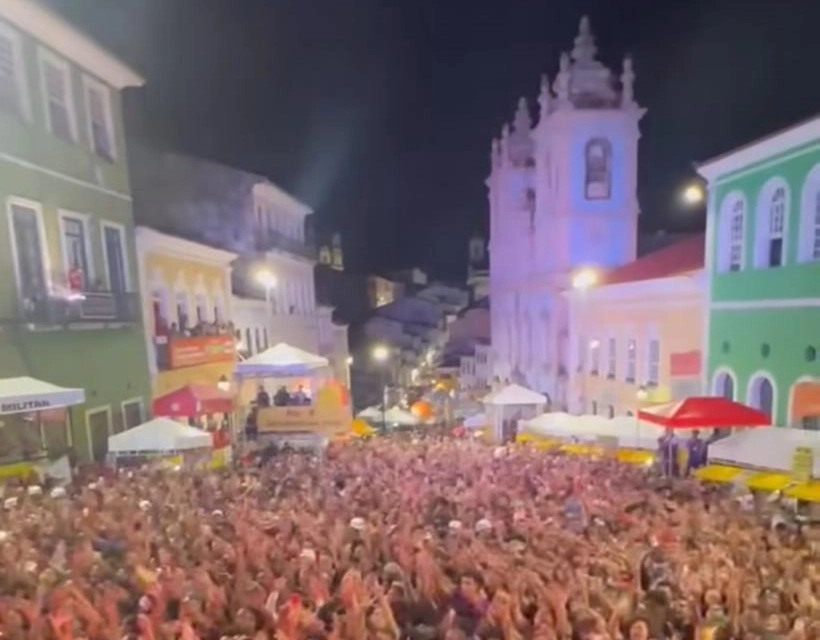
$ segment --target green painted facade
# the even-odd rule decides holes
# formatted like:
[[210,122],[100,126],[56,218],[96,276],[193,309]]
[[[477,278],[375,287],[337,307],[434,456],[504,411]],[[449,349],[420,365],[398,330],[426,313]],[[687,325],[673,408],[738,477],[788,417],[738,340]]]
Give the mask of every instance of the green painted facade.
[[[816,204],[812,171],[820,167],[820,142],[819,138],[801,140],[788,149],[779,149],[772,155],[713,178],[710,185],[710,203],[708,217],[710,288],[707,383],[712,393],[721,394],[727,371],[734,379],[734,399],[754,406],[760,404],[759,387],[761,376],[769,377],[772,388],[772,412],[774,423],[780,426],[799,426],[803,423],[793,418],[791,403],[792,389],[796,382],[820,376],[820,262],[808,260],[799,251],[800,244],[806,240],[805,225],[801,236],[801,216],[814,216]],[[756,257],[759,217],[768,235],[768,209],[771,191],[764,188],[774,178],[787,188],[782,266],[760,267]],[[718,268],[729,249],[726,227],[721,225],[721,216],[729,213],[724,204],[740,192],[746,201],[742,264],[738,271],[729,271]]]
[[[10,108],[8,100],[0,105],[0,200],[2,204],[0,242],[0,378],[26,375],[60,385],[86,389],[86,403],[71,410],[73,453],[79,461],[102,453],[108,433],[124,428],[123,403],[128,403],[128,422],[134,422],[138,402],[145,417],[151,398],[145,340],[141,323],[137,262],[120,91],[76,64],[61,52],[60,42],[40,43],[20,28],[4,23],[0,14],[0,36],[14,43],[14,62],[18,71],[19,109]],[[67,67],[70,90],[66,92],[74,118],[74,139],[69,141],[51,133],[42,65],[43,55]],[[21,232],[14,227],[17,215],[36,222],[40,246],[27,256],[29,265],[41,262],[45,283],[35,296],[27,296],[21,283],[25,249],[18,246]],[[109,95],[105,114],[114,152],[108,157],[93,150],[88,90],[91,82],[102,96]],[[87,267],[80,289],[71,285],[72,258],[66,229],[60,221],[60,214],[82,221],[82,239]],[[24,209],[23,214],[14,213],[16,205]]]

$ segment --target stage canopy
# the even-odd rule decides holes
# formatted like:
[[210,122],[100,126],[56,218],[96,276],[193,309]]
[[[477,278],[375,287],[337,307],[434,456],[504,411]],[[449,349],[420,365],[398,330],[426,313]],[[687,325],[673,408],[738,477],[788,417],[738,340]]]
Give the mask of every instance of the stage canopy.
[[111,436],[108,440],[108,451],[113,454],[120,455],[168,454],[187,450],[209,448],[212,444],[211,435],[204,431],[180,423],[169,418],[161,417],[151,420],[126,431]]
[[329,367],[329,361],[325,358],[284,343],[278,343],[272,347],[241,362],[237,365],[236,374],[241,377],[289,377],[306,376],[319,369]]
[[153,404],[153,414],[157,416],[178,417],[193,417],[206,414],[229,413],[233,411],[233,397],[231,393],[208,385],[191,384],[178,389],[155,400]]
[[771,425],[771,417],[757,410],[721,397],[691,397],[686,400],[655,406],[640,410],[638,416],[640,420],[672,429],[726,428],[735,427],[758,427]]
[[372,406],[365,409],[358,413],[357,417],[361,419],[372,421],[382,421],[382,411],[380,407],[376,406]]
[[420,424],[421,422],[418,417],[409,411],[403,410],[396,405],[388,410],[385,415],[385,420],[387,424],[392,424],[402,426],[414,426]]
[[481,401],[486,404],[499,406],[516,405],[542,405],[547,403],[547,398],[543,395],[520,385],[512,384],[496,392],[488,394]]
[[0,379],[0,415],[7,414],[25,413],[35,411],[63,408],[85,403],[85,393],[83,389],[62,387],[30,377],[16,377],[12,378]]

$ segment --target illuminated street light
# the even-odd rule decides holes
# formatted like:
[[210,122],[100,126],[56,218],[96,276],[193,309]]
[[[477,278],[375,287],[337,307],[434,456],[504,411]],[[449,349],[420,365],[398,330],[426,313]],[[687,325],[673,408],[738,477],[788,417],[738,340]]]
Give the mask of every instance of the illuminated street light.
[[645,386],[640,386],[636,392],[636,399],[640,402],[645,402],[648,398],[648,392]]
[[572,278],[572,286],[574,289],[583,291],[593,287],[598,283],[598,273],[595,269],[589,268],[584,268],[574,274]]
[[386,362],[389,358],[390,354],[388,347],[382,345],[378,345],[373,348],[371,353],[373,360],[377,362],[382,363]]
[[346,360],[348,366],[350,366],[353,364],[354,360],[353,356],[348,356]]
[[682,193],[682,197],[685,203],[692,206],[701,204],[704,200],[705,196],[704,191],[701,185],[694,183],[686,187]]
[[255,272],[255,278],[258,283],[268,288],[268,289],[276,287],[278,281],[276,275],[270,270],[266,268],[261,268]]

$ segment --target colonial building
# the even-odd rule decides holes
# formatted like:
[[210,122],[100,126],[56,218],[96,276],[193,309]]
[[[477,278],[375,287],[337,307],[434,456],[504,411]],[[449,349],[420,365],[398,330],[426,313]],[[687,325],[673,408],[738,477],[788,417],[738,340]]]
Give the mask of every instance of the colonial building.
[[330,313],[317,307],[314,277],[317,253],[309,238],[311,209],[261,176],[201,159],[170,153],[159,153],[140,147],[135,149],[133,166],[136,210],[139,222],[168,234],[234,253],[238,256],[232,265],[232,296],[233,322],[242,340],[246,355],[281,341],[328,358],[342,380],[347,379],[348,361],[346,331],[338,331],[331,326]]
[[742,401],[771,414],[775,424],[816,429],[820,428],[820,338],[817,329],[820,325],[820,117],[816,117],[702,164],[698,170],[709,182],[706,267],[708,276],[707,321],[709,339],[706,346],[706,383],[713,393]]
[[488,179],[490,216],[490,283],[495,374],[502,379],[516,379],[546,394],[559,405],[568,403],[566,369],[569,358],[567,301],[561,295],[578,269],[589,267],[609,269],[635,259],[638,215],[637,180],[638,123],[645,112],[634,99],[634,73],[631,59],[625,57],[619,79],[596,58],[596,46],[587,18],[582,19],[573,52],[562,54],[554,83],[542,78],[538,124],[533,126],[529,103],[522,97],[512,125],[504,125],[500,139],[492,141],[491,173]]
[[468,246],[468,263],[467,284],[474,299],[479,300],[488,296],[490,288],[489,283],[489,255],[487,249],[487,243],[485,239],[479,236],[474,236],[470,238]]
[[233,253],[159,232],[146,227],[138,227],[136,233],[143,305],[143,321],[155,399],[190,384],[205,384],[213,387],[232,378],[237,356],[235,332],[231,309],[231,266],[238,256]]
[[569,381],[569,404],[560,408],[579,414],[588,413],[609,417],[634,414],[643,403],[656,404],[700,394],[701,348],[704,338],[704,239],[702,235],[678,243],[611,270],[591,274],[585,286],[568,290],[571,352],[567,374]]
[[[63,386],[85,388],[86,403],[70,410],[72,429],[46,431],[50,451],[72,449],[78,459],[103,459],[110,434],[142,422],[151,396],[141,320],[133,229],[132,203],[121,104],[121,90],[143,84],[143,80],[105,50],[34,1],[4,0],[0,5],[0,195],[6,220],[0,229],[0,318],[0,377],[30,376]],[[2,455],[13,453],[15,443],[4,440]]]

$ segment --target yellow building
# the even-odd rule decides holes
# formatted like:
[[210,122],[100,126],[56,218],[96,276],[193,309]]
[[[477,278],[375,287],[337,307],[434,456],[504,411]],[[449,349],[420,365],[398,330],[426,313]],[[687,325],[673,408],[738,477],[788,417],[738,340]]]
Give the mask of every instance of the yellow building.
[[639,407],[701,394],[701,365],[705,318],[705,283],[703,271],[703,237],[699,235],[650,254],[623,266],[606,272],[586,272],[576,279],[575,287],[568,294],[570,305],[570,329],[567,342],[570,366],[567,372],[569,410],[575,413],[589,413],[610,417],[635,414]]
[[154,400],[189,384],[204,384],[212,387],[231,379],[236,363],[236,339],[231,313],[231,265],[237,256],[230,252],[162,233],[146,227],[138,227],[136,233],[145,333]]

